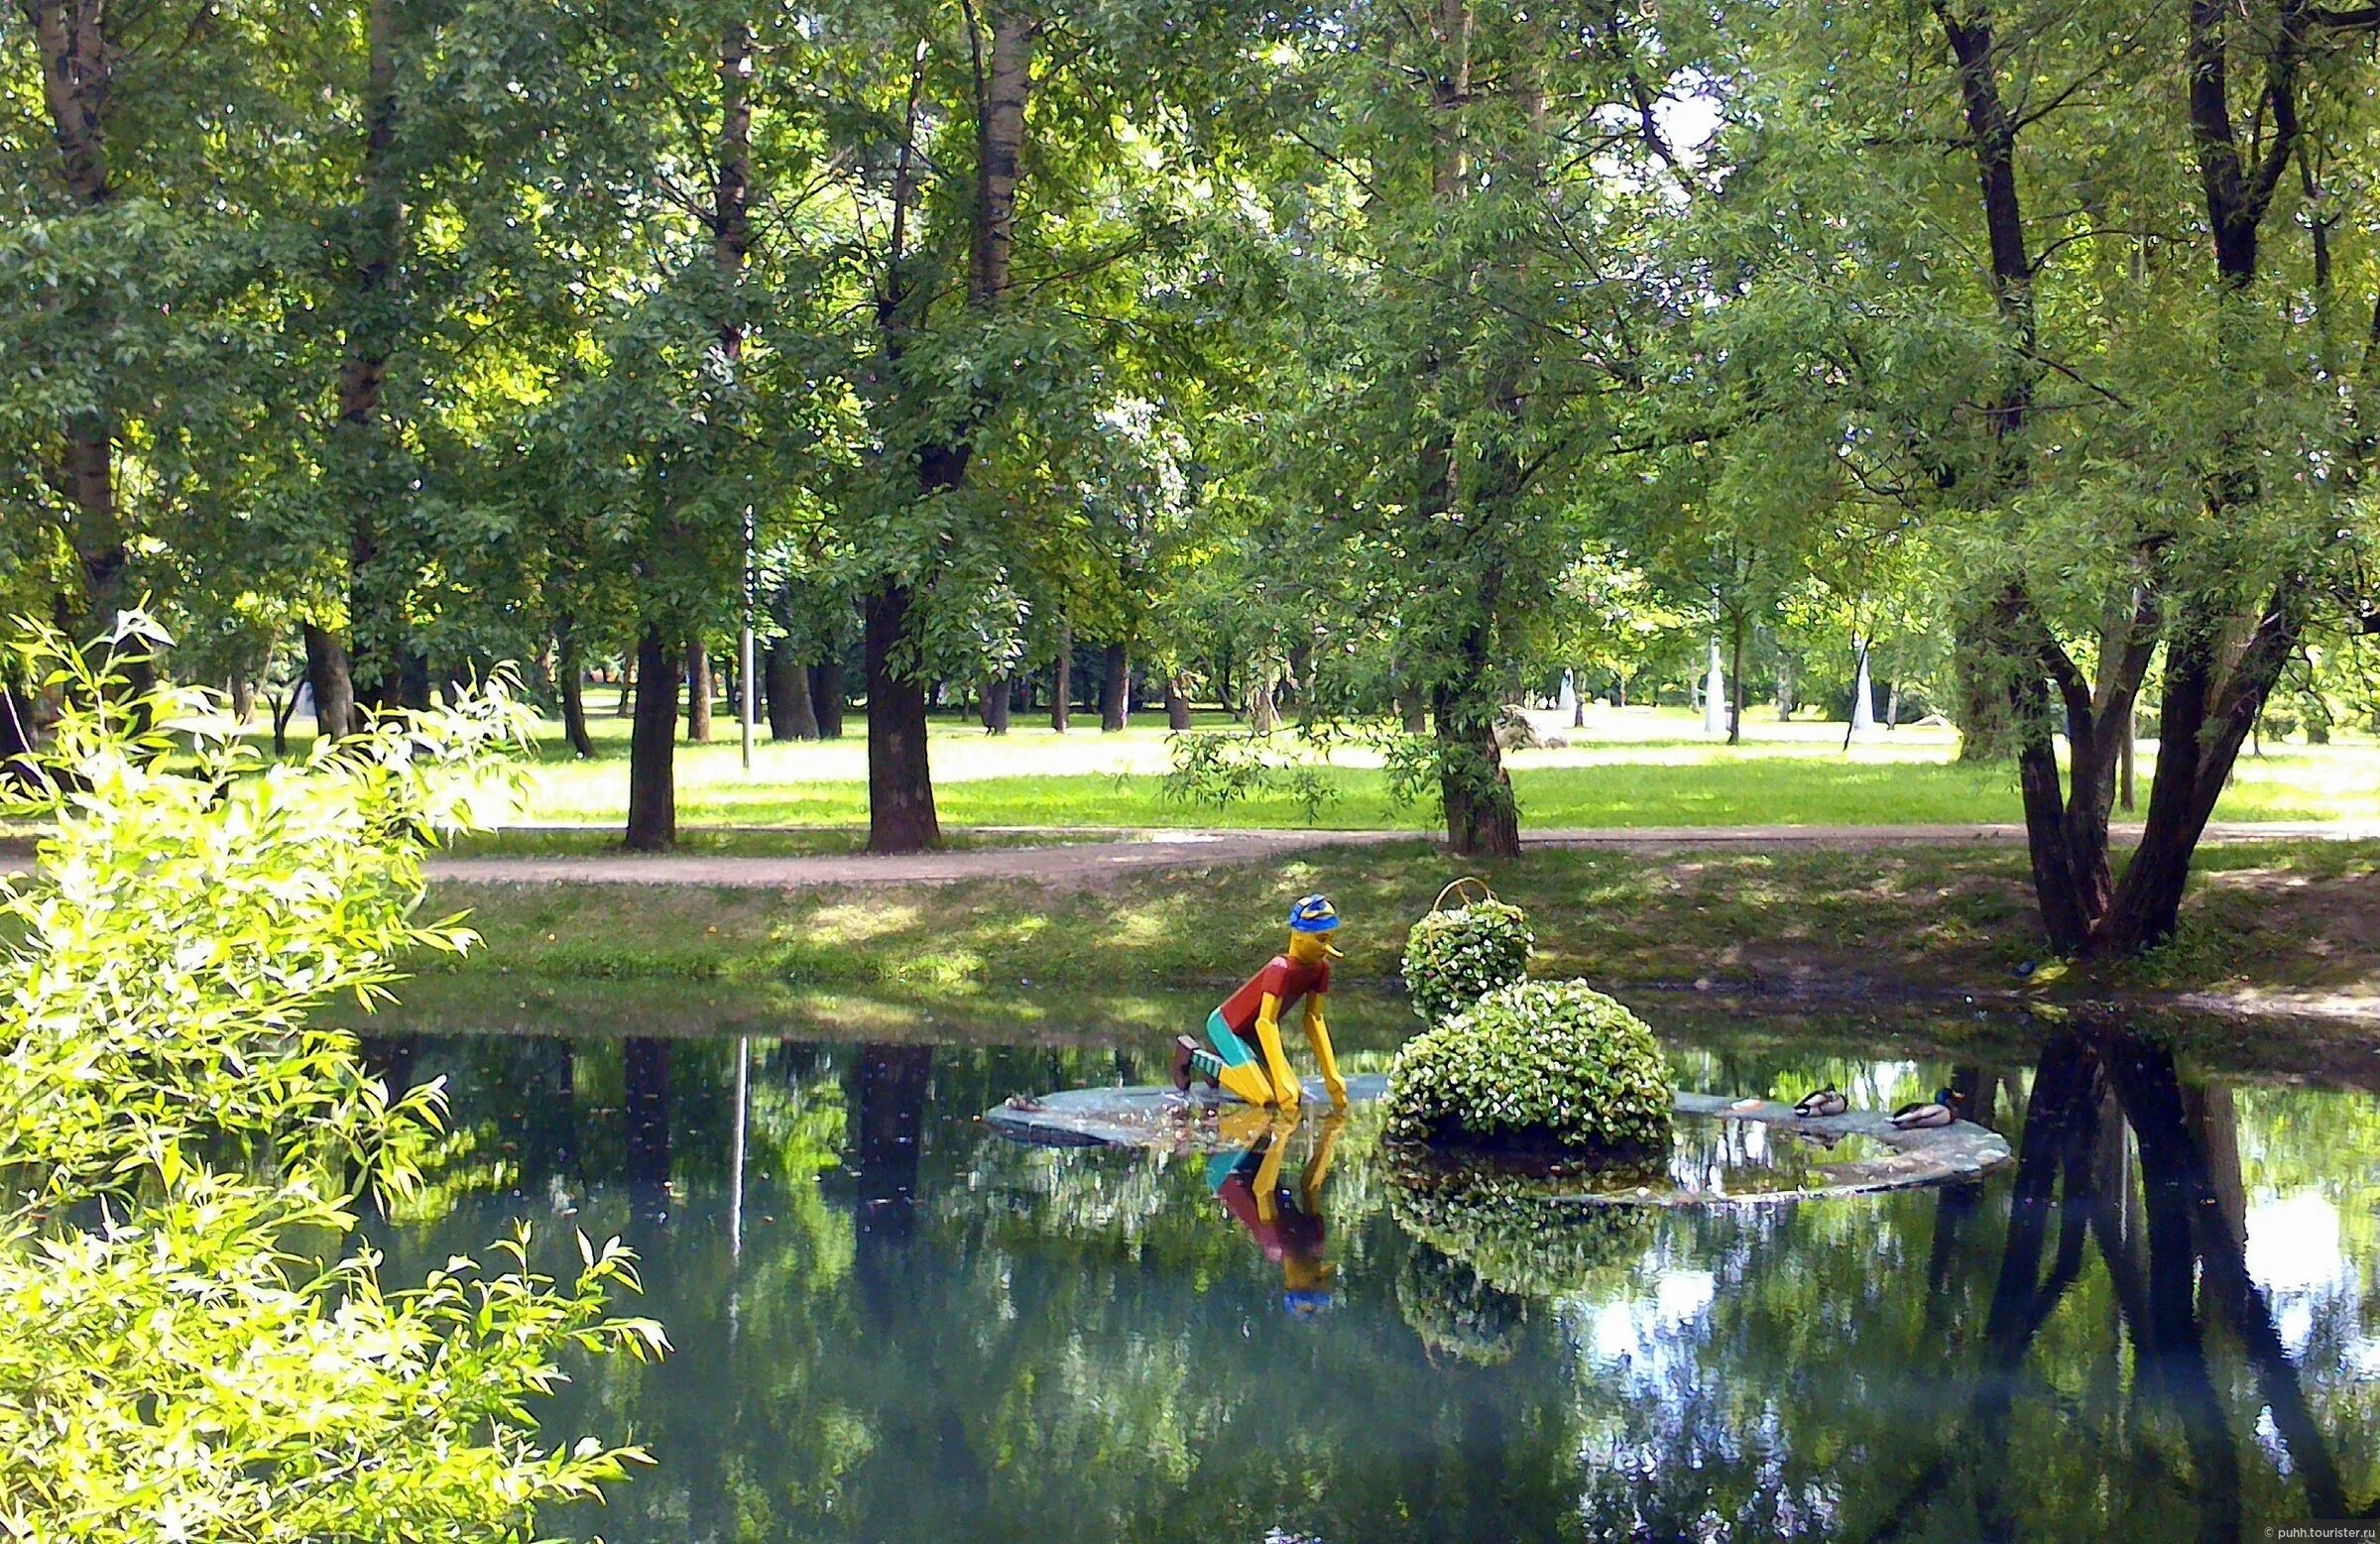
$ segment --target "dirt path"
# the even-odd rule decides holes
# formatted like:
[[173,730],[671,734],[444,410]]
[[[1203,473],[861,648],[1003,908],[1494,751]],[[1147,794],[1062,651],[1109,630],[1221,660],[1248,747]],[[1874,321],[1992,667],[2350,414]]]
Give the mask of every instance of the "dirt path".
[[[977,880],[1021,880],[1048,887],[1096,887],[1127,875],[1164,869],[1253,862],[1300,850],[1412,842],[1423,834],[1406,831],[1260,830],[1256,831],[1094,831],[1049,829],[1046,834],[1052,845],[995,846],[895,857],[843,854],[768,857],[610,854],[556,857],[469,857],[432,860],[431,878],[461,884],[654,885],[728,889],[784,890],[828,886],[891,887],[951,884]],[[1790,847],[1862,851],[1897,845],[1981,846],[2022,844],[2023,826],[2003,824],[1836,827],[1739,827],[1548,830],[1527,835],[1526,846],[1594,848],[1656,854],[1696,848]],[[2207,841],[2304,840],[2380,840],[2380,824],[2366,822],[2287,823],[2223,823],[2208,827]],[[2136,838],[2138,826],[2116,827],[2119,842]]]

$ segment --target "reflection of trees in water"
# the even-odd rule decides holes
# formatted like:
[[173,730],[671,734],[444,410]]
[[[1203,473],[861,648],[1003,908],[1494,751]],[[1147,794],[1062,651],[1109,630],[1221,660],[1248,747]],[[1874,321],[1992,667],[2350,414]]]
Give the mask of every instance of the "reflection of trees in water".
[[[2020,1392],[2038,1394],[2024,1362],[2039,1330],[2070,1292],[2094,1242],[2111,1290],[2120,1337],[2131,1349],[2135,1431],[2161,1419],[2180,1425],[2202,1537],[2234,1538],[2244,1522],[2241,1422],[2218,1385],[2212,1358],[2223,1347],[2213,1331],[2220,1325],[2253,1378],[2313,1517],[2342,1517],[2348,1507],[2334,1459],[2275,1329],[2270,1304],[2246,1271],[2244,1194],[2231,1101],[2224,1089],[2184,1089],[2170,1051],[2133,1036],[2064,1034],[2046,1048],[2036,1075],[2008,1234],[1978,1370],[1970,1424],[1986,1458],[1975,1466],[1977,1523],[1986,1538],[2016,1538],[2023,1529],[2005,1483],[2011,1409]],[[2043,1271],[2054,1208],[2057,1247]]]
[[670,1113],[669,1089],[672,1042],[662,1038],[630,1037],[623,1042],[624,1113],[627,1149],[626,1180],[651,1204],[663,1204],[671,1169]]
[[[2034,1536],[2043,1527],[2042,1502],[2064,1503],[2057,1520],[2071,1524],[2080,1485],[2043,1486],[2039,1472],[2015,1465],[2020,1413],[2050,1412],[2070,1451],[2104,1457],[2127,1445],[2154,1473],[2144,1476],[2168,1504],[2187,1497],[2202,1538],[2237,1538],[2248,1514],[2240,1440],[2261,1404],[2278,1432],[2288,1469],[2265,1476],[2255,1514],[2266,1516],[2293,1476],[2307,1515],[2338,1518],[2349,1510],[2332,1453],[2275,1329],[2270,1306],[2245,1267],[2244,1188],[2228,1092],[2184,1088],[2170,1051],[2128,1034],[2062,1034],[2044,1048],[2035,1075],[1998,1269],[1964,1414],[1941,1435],[1942,1451],[1891,1507],[1870,1537],[1896,1537],[1964,1476],[1971,1483],[1974,1532],[1989,1540]],[[2035,1353],[2045,1327],[2073,1298],[2094,1247],[2113,1311],[2093,1316],[2105,1339],[2079,1404]],[[2214,1357],[2234,1350],[2257,1385],[2255,1402],[2218,1383]],[[2156,1441],[2158,1427],[2178,1426],[2188,1477]],[[2130,1389],[2116,1409],[2123,1349],[2130,1350]]]
[[1486,1283],[1510,1294],[1541,1297],[1620,1286],[1653,1238],[1657,1213],[1648,1208],[1584,1205],[1559,1201],[1542,1179],[1482,1164],[1441,1164],[1426,1156],[1397,1153],[1387,1158],[1393,1181],[1389,1210],[1405,1233],[1443,1254],[1466,1262]]
[[[1977,1186],[1879,1203],[1874,1212],[1803,1207],[1779,1216],[1748,1261],[1709,1233],[1733,1224],[1689,1216],[1644,1266],[1647,1280],[1664,1280],[1674,1257],[1716,1272],[1709,1312],[1693,1322],[1665,1324],[1644,1297],[1571,1309],[1583,1343],[1637,1319],[1638,1343],[1585,1369],[1580,1386],[1589,1533],[1646,1524],[1655,1535],[1721,1524],[1761,1536],[2032,1538],[2148,1535],[2235,1537],[2250,1517],[2340,1514],[2373,1499],[2346,1491],[2333,1450],[2245,1262],[2244,1198],[2236,1125],[2226,1091],[2186,1087],[2169,1053],[2124,1035],[2072,1032],[2047,1044],[2034,1071],[2004,1231]],[[1812,1227],[1849,1214],[1861,1217],[1865,1247],[1819,1247]],[[1983,1110],[1998,1081],[1982,1069],[1960,1069],[1956,1082]],[[2278,1462],[2264,1463],[2251,1443],[2266,1410]]]
[[1480,1366],[1493,1366],[1509,1362],[1515,1354],[1526,1311],[1526,1300],[1484,1281],[1473,1266],[1425,1245],[1409,1249],[1397,1271],[1395,1293],[1400,1315],[1433,1358],[1445,1357]]
[[[1338,1161],[1328,1198],[1343,1307],[1297,1325],[1277,1309],[1278,1281],[1207,1197],[1198,1165],[979,1143],[954,1122],[1016,1089],[1101,1081],[1115,1072],[1109,1051],[955,1054],[914,1047],[768,1047],[754,1066],[750,1123],[757,1182],[740,1267],[701,1198],[715,1191],[730,1080],[707,1046],[680,1041],[667,1069],[670,1162],[688,1195],[649,1267],[650,1301],[681,1350],[660,1367],[576,1369],[556,1430],[635,1428],[663,1458],[585,1524],[620,1539],[998,1536],[1257,1538],[1272,1524],[1327,1537],[1591,1537],[1691,1534],[1708,1517],[1746,1537],[1928,1534],[1939,1538],[2205,1533],[2343,1491],[2342,1505],[2370,1504],[2364,1458],[2339,1471],[2346,1433],[2329,1388],[2310,1402],[2244,1270],[2238,1158],[2273,1140],[2249,1102],[2227,1142],[2223,1100],[2077,1034],[2043,1051],[2003,1221],[1999,1188],[1664,1219],[1612,1262],[1534,1257],[1510,1294],[1389,1222],[1387,1165]],[[628,1103],[622,1052],[590,1041],[565,1071],[516,1051],[523,1087],[583,1089],[592,1171],[620,1173]],[[571,1227],[658,1241],[602,1187],[546,1239],[560,1258]],[[2248,1435],[2267,1400],[2290,1473],[2280,1477]],[[493,1212],[457,1218],[456,1245],[502,1230]],[[1959,1076],[2012,1106],[2015,1082],[1964,1069]],[[2182,1205],[2151,1193],[2142,1173],[2182,1176]],[[2178,1117],[2150,1120],[2162,1074]]]
[[929,1045],[871,1045],[859,1048],[852,1170],[861,1200],[863,1230],[903,1238],[913,1218],[926,1103],[932,1081],[933,1047]]

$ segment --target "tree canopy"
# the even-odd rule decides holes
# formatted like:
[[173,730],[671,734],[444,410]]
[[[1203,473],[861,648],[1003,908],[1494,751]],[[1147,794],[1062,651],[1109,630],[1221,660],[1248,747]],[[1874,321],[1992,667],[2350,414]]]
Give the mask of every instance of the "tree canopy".
[[[1154,694],[1180,727],[1198,696],[1272,728],[1373,738],[1467,853],[1517,853],[1520,822],[1496,737],[1504,706],[1569,674],[1585,693],[1692,681],[1717,644],[1739,725],[1748,680],[1773,675],[1778,706],[1844,711],[1866,667],[2019,771],[2045,926],[2062,951],[2133,952],[2165,937],[2212,799],[2268,702],[2311,724],[2353,713],[2380,611],[2364,476],[2380,272],[2367,186],[2374,18],[2294,0],[2148,9],[2109,4],[1591,5],[1526,15],[1453,0],[1418,6],[868,0],[837,7],[680,0],[603,6],[355,0],[298,13],[242,0],[20,0],[1,18],[0,600],[89,638],[146,595],[181,640],[158,661],[184,680],[305,679],[324,735],[522,659],[585,746],[584,671],[635,677],[629,844],[673,842],[676,726],[707,736],[714,656],[750,615],[771,724],[782,735],[839,735],[850,702],[867,715],[873,847],[904,851],[940,840],[924,725],[935,707],[978,701],[990,732],[1035,701],[1062,727],[1089,677],[1110,728]],[[2106,836],[2118,758],[2145,713],[2161,745],[2140,855],[2118,876]]]

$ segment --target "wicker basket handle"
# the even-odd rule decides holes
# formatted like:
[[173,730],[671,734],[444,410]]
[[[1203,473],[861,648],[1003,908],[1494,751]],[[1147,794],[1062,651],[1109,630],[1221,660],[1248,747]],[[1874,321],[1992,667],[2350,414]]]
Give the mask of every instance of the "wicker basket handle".
[[1484,881],[1476,877],[1466,876],[1457,879],[1444,887],[1432,904],[1430,911],[1435,912],[1443,907],[1450,892],[1457,894],[1461,904],[1471,904],[1471,898],[1464,887],[1477,887],[1480,899],[1494,899],[1493,891]]

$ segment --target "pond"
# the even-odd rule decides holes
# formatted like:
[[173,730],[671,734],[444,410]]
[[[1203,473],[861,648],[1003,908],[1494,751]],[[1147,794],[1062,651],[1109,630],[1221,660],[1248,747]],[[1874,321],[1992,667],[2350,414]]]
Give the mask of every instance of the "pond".
[[[403,1280],[529,1220],[553,1267],[567,1266],[572,1229],[629,1241],[676,1352],[659,1366],[582,1366],[551,1408],[550,1433],[633,1438],[658,1460],[600,1507],[546,1519],[557,1531],[633,1544],[706,1540],[2066,1539],[2253,1537],[2268,1520],[2354,1515],[2380,1504],[2380,1100],[2363,1088],[2200,1072],[2145,1037],[2070,1029],[2001,1040],[2000,1061],[1953,1061],[1862,1022],[1811,1040],[1661,1023],[1683,1087],[1786,1097],[1828,1081],[1876,1106],[1955,1084],[2016,1150],[2016,1165],[1975,1184],[1819,1202],[1674,1210],[1544,1208],[1495,1184],[1416,1171],[1381,1150],[1370,1122],[1248,1123],[1246,1149],[1208,1154],[1023,1146],[989,1131],[978,1115],[1012,1095],[1162,1077],[1157,1037],[1006,1044],[851,1043],[824,1038],[417,1034],[368,1042],[398,1079],[448,1078],[455,1129],[428,1196],[377,1228]],[[1346,1005],[1350,1064],[1381,1066],[1402,1009]]]

